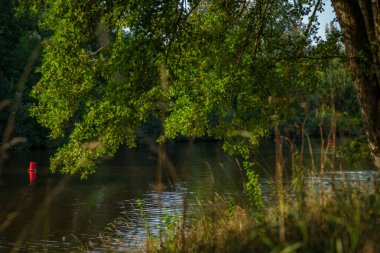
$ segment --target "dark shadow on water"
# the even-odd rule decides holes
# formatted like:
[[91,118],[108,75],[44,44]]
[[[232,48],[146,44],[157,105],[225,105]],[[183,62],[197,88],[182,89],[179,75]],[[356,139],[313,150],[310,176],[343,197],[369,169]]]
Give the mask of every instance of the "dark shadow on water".
[[[167,151],[173,165],[177,168],[180,180],[171,184],[164,179],[165,188],[161,191],[156,191],[151,187],[156,182],[155,173],[157,160],[154,153],[145,148],[139,148],[134,150],[124,149],[120,150],[113,159],[100,162],[98,172],[85,180],[80,180],[78,176],[69,177],[58,174],[51,174],[48,169],[48,159],[54,150],[18,151],[12,152],[4,167],[4,185],[0,186],[0,251],[9,251],[13,250],[30,251],[77,250],[82,244],[99,238],[99,233],[105,229],[110,223],[115,223],[121,218],[126,218],[136,215],[135,202],[141,199],[145,211],[149,214],[149,218],[144,221],[135,217],[129,225],[128,236],[143,238],[147,230],[142,224],[149,223],[153,233],[156,233],[163,216],[168,211],[178,214],[182,212],[185,197],[189,206],[195,205],[198,200],[208,200],[216,193],[241,195],[242,185],[242,179],[234,160],[219,150],[216,142],[194,143],[191,154],[188,173],[186,182],[183,168],[187,158],[186,153],[188,146],[186,142],[167,147]],[[38,185],[29,186],[28,175],[28,168],[30,160],[37,162],[38,170]],[[126,228],[121,225],[120,229]]]

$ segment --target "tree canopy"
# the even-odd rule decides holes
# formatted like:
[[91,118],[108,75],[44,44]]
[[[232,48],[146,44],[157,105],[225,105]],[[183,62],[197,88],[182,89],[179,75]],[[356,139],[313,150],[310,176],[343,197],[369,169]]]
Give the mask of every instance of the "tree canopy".
[[[83,177],[95,171],[97,159],[115,154],[120,145],[134,146],[139,131],[148,119],[156,119],[161,125],[157,141],[162,142],[166,139],[181,136],[193,137],[208,136],[225,140],[225,146],[229,151],[248,157],[251,149],[261,138],[267,135],[274,122],[281,122],[289,110],[305,100],[305,94],[316,90],[315,80],[318,75],[318,59],[324,58],[324,50],[339,57],[343,56],[342,49],[332,51],[328,44],[317,47],[312,44],[312,38],[316,36],[316,12],[323,10],[323,2],[311,0],[293,1],[264,0],[252,1],[199,0],[195,1],[117,1],[42,0],[33,2],[34,9],[42,15],[41,26],[52,34],[45,43],[42,65],[39,70],[42,76],[38,84],[34,86],[32,94],[38,101],[30,111],[42,125],[50,129],[51,138],[69,137],[52,159],[52,169],[70,173],[80,172]],[[303,25],[303,18],[308,15],[311,21]]]
[[[42,127],[29,115],[28,110],[30,106],[34,101],[29,95],[31,88],[39,79],[39,74],[35,73],[35,66],[40,63],[39,52],[41,38],[46,35],[38,26],[38,14],[29,12],[24,12],[18,9],[18,0],[1,0],[0,4],[2,11],[0,14],[0,132],[2,135],[0,152],[0,156],[4,158],[6,149],[14,146],[18,143],[23,142],[17,147],[39,146],[48,142],[46,130]],[[1,170],[1,158],[0,160],[0,172]]]

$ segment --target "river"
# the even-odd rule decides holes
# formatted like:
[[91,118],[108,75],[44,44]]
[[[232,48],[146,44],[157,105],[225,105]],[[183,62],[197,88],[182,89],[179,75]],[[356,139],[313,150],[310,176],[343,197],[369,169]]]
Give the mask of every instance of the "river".
[[[100,162],[97,172],[86,180],[80,180],[78,176],[65,176],[58,173],[50,174],[48,167],[48,160],[55,150],[11,151],[3,169],[3,178],[4,184],[0,185],[0,252],[20,251],[37,252],[78,251],[82,246],[83,250],[89,242],[98,242],[100,233],[111,230],[118,239],[122,240],[124,246],[134,246],[146,238],[148,231],[157,235],[165,216],[177,216],[182,214],[185,205],[188,212],[198,209],[200,203],[205,203],[217,194],[225,196],[239,196],[242,192],[244,182],[242,172],[235,159],[222,152],[217,142],[202,142],[193,144],[190,157],[188,143],[179,143],[167,145],[168,155],[178,175],[176,182],[164,177],[164,188],[158,191],[156,187],[156,173],[157,163],[156,154],[146,147],[140,147],[136,149],[121,149],[114,158]],[[257,164],[260,168],[260,175],[262,186],[269,180],[274,163],[272,143],[257,152]],[[30,161],[36,161],[38,168],[38,185],[29,187],[28,167]]]
[[[196,205],[196,202],[208,200],[216,193],[224,195],[237,195],[241,193],[243,184],[241,172],[234,159],[223,153],[217,143],[213,142],[194,143],[191,152],[191,156],[187,158],[188,148],[187,142],[167,146],[168,155],[178,174],[178,178],[175,182],[164,177],[165,188],[159,191],[155,190],[157,161],[154,153],[144,147],[133,149],[121,149],[113,159],[101,161],[97,173],[84,180],[80,180],[78,176],[64,176],[57,173],[52,175],[48,169],[48,159],[54,150],[12,151],[3,168],[3,179],[5,183],[0,188],[0,252],[7,252],[11,250],[32,251],[63,251],[78,250],[79,246],[84,245],[90,241],[98,241],[99,233],[105,230],[109,224],[119,224],[118,229],[129,236],[135,237],[137,241],[146,235],[146,222],[154,231],[168,209],[173,214],[181,214],[184,206],[184,197],[188,199],[187,206]],[[29,187],[28,167],[30,161],[36,161],[38,168],[38,185]],[[143,221],[136,213],[136,201],[140,202],[140,206],[147,214]],[[123,224],[125,218],[130,220],[128,226]]]

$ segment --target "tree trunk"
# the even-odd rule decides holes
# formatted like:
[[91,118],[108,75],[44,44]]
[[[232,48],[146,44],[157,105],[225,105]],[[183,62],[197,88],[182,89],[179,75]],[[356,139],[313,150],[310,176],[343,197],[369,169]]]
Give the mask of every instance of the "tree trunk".
[[375,167],[380,171],[380,64],[380,2],[377,0],[332,0],[333,5],[344,37],[346,50],[348,55],[350,68],[353,74],[354,81],[357,99],[360,106],[363,124],[365,129],[371,154]]

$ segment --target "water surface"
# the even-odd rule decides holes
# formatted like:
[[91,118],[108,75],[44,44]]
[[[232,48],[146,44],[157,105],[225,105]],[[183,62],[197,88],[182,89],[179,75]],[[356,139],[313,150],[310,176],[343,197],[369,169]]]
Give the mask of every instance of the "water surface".
[[[167,218],[174,218],[183,215],[185,206],[188,217],[217,194],[225,196],[241,196],[244,184],[243,173],[235,159],[222,152],[218,142],[202,142],[193,144],[190,154],[188,143],[180,143],[167,145],[168,156],[177,174],[176,180],[171,179],[166,173],[163,177],[164,188],[158,190],[156,178],[157,154],[147,147],[120,150],[113,159],[101,161],[97,173],[84,180],[80,180],[78,176],[65,176],[58,174],[51,174],[48,169],[48,158],[55,150],[19,151],[12,151],[3,170],[3,179],[6,184],[0,185],[0,252],[18,251],[27,252],[65,252],[83,250],[89,242],[99,242],[100,234],[110,233],[114,239],[111,243],[117,244],[117,240],[122,241],[120,251],[125,251],[125,247],[139,245],[149,233],[158,234],[166,227]],[[315,176],[306,177],[306,181],[316,185],[328,186],[335,182],[373,182],[378,176],[377,172],[369,171],[370,166],[356,168],[351,164],[347,171],[332,174],[327,172],[322,176],[316,171]],[[263,143],[256,153],[254,159],[264,193],[272,177],[275,160],[273,142]],[[28,171],[29,161],[37,161],[39,183],[35,186],[29,187]],[[320,154],[317,143],[314,147],[315,164],[318,165]],[[288,168],[285,178],[289,178],[292,173]],[[310,164],[307,157],[305,153],[304,164]]]
[[[7,252],[11,250],[32,251],[62,251],[77,250],[80,245],[99,240],[99,234],[112,224],[127,238],[135,238],[137,242],[147,234],[147,224],[153,233],[157,233],[160,224],[164,215],[181,215],[184,207],[184,199],[189,210],[199,201],[208,201],[216,193],[227,195],[236,195],[241,194],[243,184],[241,172],[234,159],[224,154],[216,142],[194,143],[191,152],[191,156],[187,158],[188,150],[188,143],[168,145],[167,149],[170,159],[178,174],[177,182],[164,175],[164,188],[159,191],[155,188],[157,161],[155,153],[144,147],[132,150],[123,148],[112,160],[102,161],[96,174],[85,180],[81,180],[76,176],[63,176],[59,174],[51,174],[48,169],[48,159],[54,150],[22,151],[12,151],[3,171],[5,184],[0,187],[0,252]],[[37,161],[39,184],[30,188],[27,173],[29,161]],[[147,214],[142,220],[140,208]],[[141,203],[137,207],[136,202]]]

